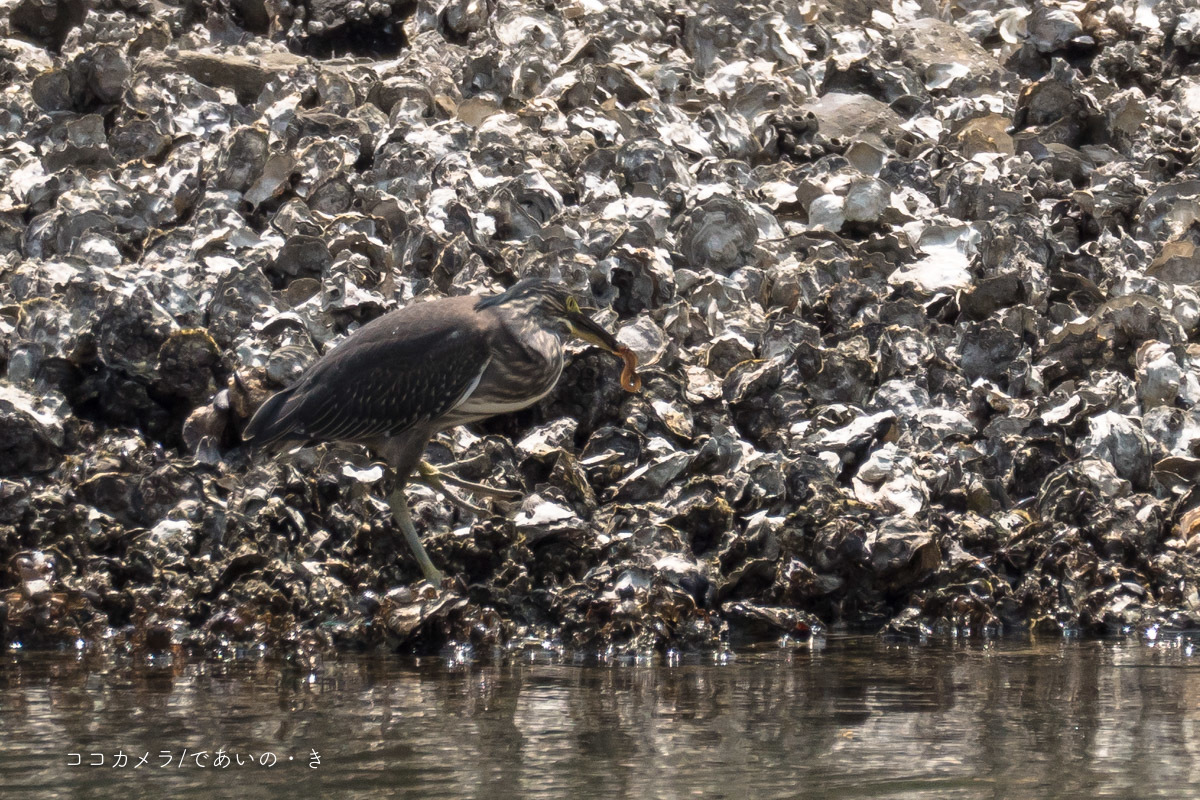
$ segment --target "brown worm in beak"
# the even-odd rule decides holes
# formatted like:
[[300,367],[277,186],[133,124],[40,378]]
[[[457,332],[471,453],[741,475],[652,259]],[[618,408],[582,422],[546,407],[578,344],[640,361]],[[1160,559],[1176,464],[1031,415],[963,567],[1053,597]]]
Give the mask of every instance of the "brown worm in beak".
[[613,351],[625,362],[620,378],[621,387],[629,392],[640,392],[642,382],[636,371],[638,360],[636,354],[628,348],[622,346]]

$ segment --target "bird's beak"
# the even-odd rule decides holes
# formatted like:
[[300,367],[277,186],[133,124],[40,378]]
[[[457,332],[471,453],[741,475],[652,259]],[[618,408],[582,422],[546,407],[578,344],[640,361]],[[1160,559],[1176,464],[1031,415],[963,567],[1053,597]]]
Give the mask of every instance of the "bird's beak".
[[598,324],[581,312],[568,311],[566,317],[573,335],[583,340],[600,347],[609,352],[615,354],[620,346],[616,339]]

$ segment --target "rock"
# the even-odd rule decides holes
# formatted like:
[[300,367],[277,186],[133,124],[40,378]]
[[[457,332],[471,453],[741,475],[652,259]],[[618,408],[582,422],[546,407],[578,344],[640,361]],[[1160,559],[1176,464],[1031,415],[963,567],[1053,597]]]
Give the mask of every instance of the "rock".
[[40,473],[54,468],[59,462],[64,441],[61,404],[52,397],[38,398],[13,386],[0,384],[0,470],[0,475],[11,477],[31,473]]
[[[1003,631],[1104,631],[1196,620],[1191,556],[1200,551],[1200,243],[1199,14],[1186,3],[963,3],[940,15],[928,3],[690,4],[684,15],[651,1],[546,3],[205,0],[180,4],[8,0],[0,34],[0,564],[6,567],[0,641],[60,647],[95,638],[117,650],[149,654],[258,646],[311,666],[325,647],[433,652],[543,644],[617,656],[654,650],[718,650],[740,642],[804,643],[824,625],[916,635],[994,636]],[[250,452],[239,436],[254,410],[352,332],[392,308],[446,295],[492,294],[529,275],[561,284],[639,360],[640,392],[622,389],[620,360],[581,340],[570,341],[560,381],[533,407],[439,434],[426,457],[465,479],[520,491],[476,516],[418,484],[408,486],[415,525],[451,581],[439,588],[420,583],[386,504],[394,482],[371,448],[295,442],[279,453]]]
[[815,116],[822,134],[830,139],[837,139],[846,142],[864,142],[890,150],[889,143],[903,135],[903,119],[886,105],[868,96],[831,92],[804,107]]
[[272,78],[283,75],[305,63],[305,59],[284,53],[269,53],[259,57],[247,57],[185,50],[170,54],[146,51],[135,66],[137,71],[153,76],[183,73],[208,86],[231,89],[235,92],[240,102],[250,103],[255,101]]
[[968,91],[998,84],[1002,68],[995,58],[957,26],[932,18],[923,18],[897,26],[895,33],[903,62],[923,76],[927,89],[941,90],[955,87],[957,91]]
[[83,22],[88,14],[89,6],[84,0],[20,0],[11,6],[9,22],[15,32],[28,37],[48,49],[57,51],[61,47],[69,33]]

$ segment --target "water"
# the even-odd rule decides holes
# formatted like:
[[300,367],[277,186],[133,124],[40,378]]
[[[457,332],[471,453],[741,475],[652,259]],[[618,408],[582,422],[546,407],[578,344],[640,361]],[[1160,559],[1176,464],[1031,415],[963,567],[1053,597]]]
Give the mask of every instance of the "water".
[[[0,798],[312,797],[462,799],[473,798],[905,798],[1200,797],[1200,660],[1186,642],[1049,644],[1007,643],[953,647],[890,645],[871,639],[832,639],[816,650],[741,654],[727,663],[586,667],[524,659],[491,665],[376,657],[339,660],[311,676],[267,662],[162,664],[94,663],[64,655],[10,655],[0,660]],[[212,759],[222,746],[232,765],[218,769]],[[273,767],[258,764],[268,751],[277,759]],[[200,768],[190,754],[208,750]],[[114,768],[119,751],[130,761]],[[105,766],[87,766],[102,753]],[[314,748],[321,764],[309,767]]]

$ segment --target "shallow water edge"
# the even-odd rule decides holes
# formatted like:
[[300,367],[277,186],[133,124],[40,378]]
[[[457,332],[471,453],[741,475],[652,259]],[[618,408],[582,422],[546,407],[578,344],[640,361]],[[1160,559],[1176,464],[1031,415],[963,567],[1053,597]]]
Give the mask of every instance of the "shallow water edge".
[[[466,798],[523,797],[861,797],[926,798],[1187,796],[1200,776],[1200,664],[1190,640],[1177,638],[1152,643],[1003,641],[940,646],[885,642],[873,637],[830,637],[821,647],[751,652],[677,663],[578,666],[544,654],[488,662],[440,658],[346,657],[325,661],[315,673],[267,660],[243,659],[225,663],[151,660],[94,661],[61,654],[8,654],[0,669],[0,795],[32,797],[275,797],[284,791],[356,797]],[[216,767],[219,750],[231,763]]]

